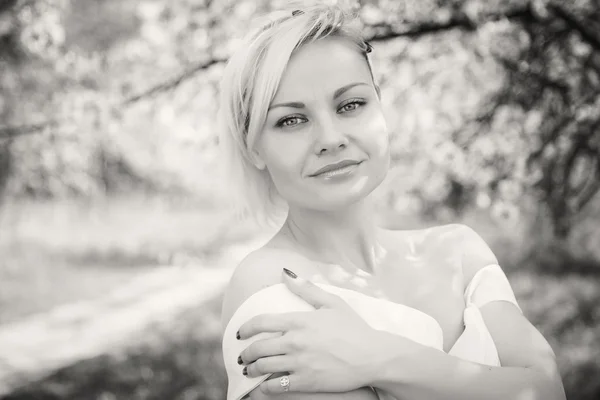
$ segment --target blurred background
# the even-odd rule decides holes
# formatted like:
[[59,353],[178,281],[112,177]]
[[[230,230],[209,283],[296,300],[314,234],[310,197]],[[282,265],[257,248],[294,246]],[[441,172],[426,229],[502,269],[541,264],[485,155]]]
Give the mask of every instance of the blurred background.
[[[213,173],[220,162],[214,119],[219,80],[225,62],[254,18],[287,1],[249,0],[1,0],[0,5],[0,398],[5,400],[44,399],[226,399],[226,377],[221,354],[219,317],[222,290],[237,262],[270,235],[221,206],[229,187]],[[486,239],[502,263],[525,314],[549,340],[556,354],[569,399],[600,399],[600,5],[598,0],[358,0],[366,37],[374,47],[373,58],[393,134],[393,170],[375,194],[382,223],[397,230],[459,221],[470,225]]]

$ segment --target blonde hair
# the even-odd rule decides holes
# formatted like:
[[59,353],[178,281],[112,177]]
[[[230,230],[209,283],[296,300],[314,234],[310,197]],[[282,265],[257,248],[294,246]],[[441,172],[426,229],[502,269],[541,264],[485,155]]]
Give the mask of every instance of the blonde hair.
[[320,4],[311,6],[275,12],[268,17],[268,22],[249,34],[229,60],[223,74],[220,87],[220,100],[218,117],[219,133],[219,145],[222,149],[226,178],[234,190],[231,204],[245,217],[254,217],[258,222],[270,224],[275,221],[286,212],[285,202],[276,192],[267,170],[261,170],[255,166],[252,150],[264,125],[269,107],[276,93],[282,76],[292,54],[304,45],[329,36],[342,37],[354,42],[364,55],[373,79],[372,67],[367,53],[371,52],[371,47],[362,36],[355,13],[341,6]]

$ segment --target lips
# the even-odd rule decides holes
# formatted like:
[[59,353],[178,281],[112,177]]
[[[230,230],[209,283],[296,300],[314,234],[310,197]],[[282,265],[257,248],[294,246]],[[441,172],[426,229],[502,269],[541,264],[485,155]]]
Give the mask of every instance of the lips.
[[337,170],[351,165],[356,165],[360,163],[359,161],[353,160],[342,160],[342,161],[335,163],[329,164],[321,168],[311,175],[309,176],[314,177],[324,173]]

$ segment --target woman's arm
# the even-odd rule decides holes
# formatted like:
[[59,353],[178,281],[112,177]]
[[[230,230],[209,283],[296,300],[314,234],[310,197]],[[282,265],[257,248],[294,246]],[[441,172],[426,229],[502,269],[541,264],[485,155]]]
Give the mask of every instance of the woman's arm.
[[[565,400],[565,395],[553,352],[549,344],[536,328],[526,319],[515,305],[505,301],[492,301],[479,308],[496,347],[503,367],[491,367],[463,360],[440,351],[425,347],[397,336],[381,333],[381,340],[377,342],[375,370],[371,372],[372,386],[381,388],[404,399],[486,399]],[[460,236],[463,247],[463,274],[468,282],[482,267],[498,263],[496,257],[482,238],[471,229],[463,225],[457,225],[457,232]]]
[[565,400],[565,394],[552,352],[544,338],[520,313],[514,305],[504,302],[492,302],[482,308],[482,313],[493,337],[504,365],[500,367],[492,367],[463,360],[435,349],[429,348],[395,335],[380,332],[380,340],[374,352],[374,370],[370,372],[372,386],[380,388],[399,398],[410,400],[441,399],[449,400],[458,399],[504,400],[508,399],[531,400]]

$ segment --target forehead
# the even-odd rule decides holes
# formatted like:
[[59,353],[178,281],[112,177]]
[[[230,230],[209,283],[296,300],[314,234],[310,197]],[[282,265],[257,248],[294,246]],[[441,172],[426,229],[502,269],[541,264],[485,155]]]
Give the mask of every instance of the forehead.
[[296,95],[301,97],[303,93],[326,92],[332,92],[344,85],[355,82],[364,82],[369,83],[371,79],[370,72],[366,61],[354,43],[347,39],[332,37],[328,37],[305,45],[292,55],[282,77],[275,99],[281,99]]

